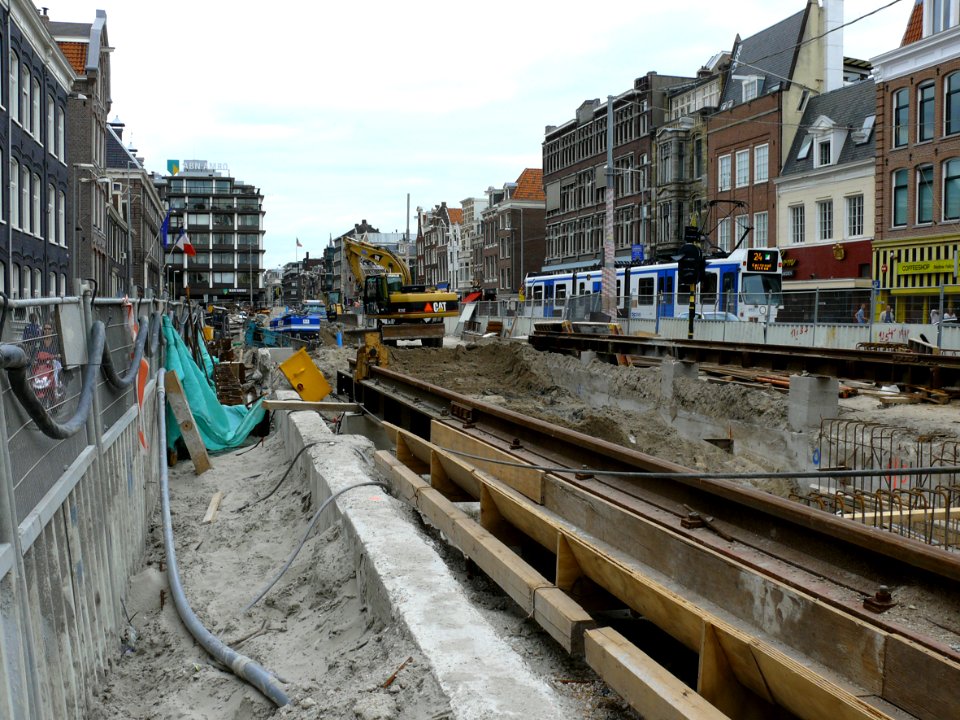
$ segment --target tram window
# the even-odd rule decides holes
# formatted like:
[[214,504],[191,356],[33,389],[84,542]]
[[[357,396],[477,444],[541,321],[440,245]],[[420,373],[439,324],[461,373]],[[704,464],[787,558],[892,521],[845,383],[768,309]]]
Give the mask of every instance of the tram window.
[[708,273],[705,274],[700,286],[700,293],[701,303],[704,308],[711,307],[715,307],[717,303],[717,288],[718,282],[716,273]]
[[590,292],[587,288],[587,283],[581,280],[578,284],[578,295],[590,294],[588,293]]
[[654,279],[650,277],[639,279],[637,285],[638,302],[642,305],[654,305]]
[[555,296],[558,301],[565,299],[567,294],[567,290],[566,285],[557,285],[555,288]]
[[543,291],[544,289],[542,285],[535,285],[533,288],[533,300],[542,300],[544,295]]
[[622,288],[622,280],[618,279],[617,278],[616,285],[616,294],[619,298],[623,295]]

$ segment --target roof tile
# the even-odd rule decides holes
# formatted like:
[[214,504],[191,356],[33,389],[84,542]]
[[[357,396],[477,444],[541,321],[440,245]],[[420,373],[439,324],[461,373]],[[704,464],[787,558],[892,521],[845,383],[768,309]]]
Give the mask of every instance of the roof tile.
[[88,47],[88,43],[84,42],[74,42],[62,41],[58,43],[62,52],[70,64],[77,73],[81,75],[85,74],[85,66]]
[[517,188],[512,198],[526,200],[545,201],[545,194],[543,188],[543,173],[542,169],[536,168],[527,168],[521,174],[517,181]]
[[901,43],[901,47],[911,44],[918,41],[922,38],[923,6],[922,0],[917,0],[907,24]]

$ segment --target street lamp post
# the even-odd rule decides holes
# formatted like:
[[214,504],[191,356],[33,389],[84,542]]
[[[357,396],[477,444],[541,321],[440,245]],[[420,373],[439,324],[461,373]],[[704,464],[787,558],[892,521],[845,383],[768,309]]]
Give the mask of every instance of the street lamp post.
[[615,197],[613,155],[614,133],[614,119],[613,96],[608,94],[607,121],[607,156],[605,202],[605,229],[603,247],[603,262],[601,278],[601,296],[603,312],[612,320],[616,318],[616,309],[615,286],[616,279],[614,265],[614,215]]
[[97,169],[95,165],[88,163],[73,163],[72,166],[73,173],[74,199],[71,210],[72,231],[70,257],[70,269],[71,281],[75,294],[78,290],[77,283],[79,272],[79,247],[77,239],[77,229],[78,216],[77,206],[79,203],[79,187],[78,170],[82,170],[93,171]]

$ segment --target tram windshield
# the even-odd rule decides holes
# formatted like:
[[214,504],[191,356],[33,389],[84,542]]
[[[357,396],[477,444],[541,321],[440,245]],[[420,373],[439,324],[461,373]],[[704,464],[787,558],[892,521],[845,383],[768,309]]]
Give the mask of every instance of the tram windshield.
[[742,277],[742,302],[751,305],[759,305],[778,306],[782,305],[782,280],[780,275],[772,274],[766,274],[744,273]]

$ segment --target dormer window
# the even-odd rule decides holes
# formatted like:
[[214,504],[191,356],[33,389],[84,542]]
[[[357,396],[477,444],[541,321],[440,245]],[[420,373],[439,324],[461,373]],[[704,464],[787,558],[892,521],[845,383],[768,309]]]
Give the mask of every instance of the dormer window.
[[829,138],[818,143],[817,160],[818,158],[817,167],[819,167],[832,164],[832,144]]
[[742,102],[747,102],[758,97],[762,89],[763,82],[763,78],[759,76],[738,76],[734,78],[740,81],[741,85],[742,98]]

